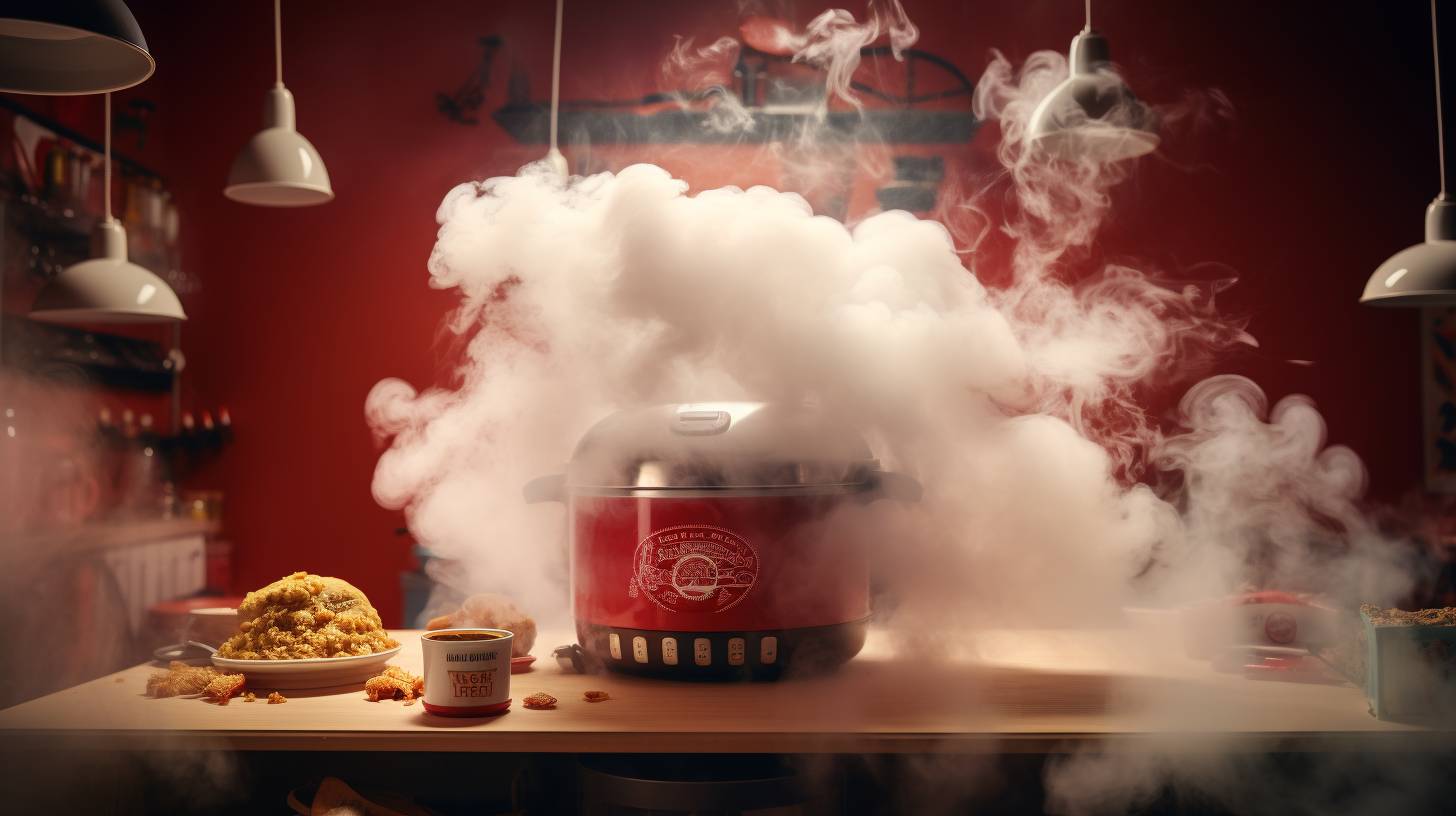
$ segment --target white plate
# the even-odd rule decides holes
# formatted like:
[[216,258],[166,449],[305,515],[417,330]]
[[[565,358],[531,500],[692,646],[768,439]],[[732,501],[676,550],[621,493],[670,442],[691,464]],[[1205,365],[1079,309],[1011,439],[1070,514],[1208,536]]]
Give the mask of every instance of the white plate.
[[212,656],[213,665],[230,672],[246,674],[251,690],[322,688],[358,684],[375,675],[402,649],[401,645],[391,649],[371,654],[342,657],[300,659],[234,659]]

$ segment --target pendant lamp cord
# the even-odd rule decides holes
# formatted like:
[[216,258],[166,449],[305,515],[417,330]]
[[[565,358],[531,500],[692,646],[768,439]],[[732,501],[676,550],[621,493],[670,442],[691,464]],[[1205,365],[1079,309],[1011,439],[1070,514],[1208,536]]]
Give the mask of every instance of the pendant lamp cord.
[[282,59],[281,50],[281,0],[274,0],[275,57],[275,65],[276,83],[277,87],[283,87]]
[[1447,197],[1447,182],[1444,131],[1444,121],[1441,88],[1441,78],[1439,62],[1439,40],[1437,22],[1436,0],[1431,0],[1432,34],[1438,137],[1438,152],[1441,182],[1439,199],[1444,201]]
[[1086,20],[1085,25],[1085,32],[1092,32],[1092,0],[1086,0],[1085,5]]
[[112,116],[111,93],[107,91],[105,95],[104,118],[104,159],[103,164],[104,214],[105,222],[110,224],[113,220],[111,199],[112,189],[111,145],[112,139]]
[[556,12],[554,34],[550,120],[550,149],[556,152],[558,145],[558,118],[560,67],[563,17],[563,0],[556,0]]

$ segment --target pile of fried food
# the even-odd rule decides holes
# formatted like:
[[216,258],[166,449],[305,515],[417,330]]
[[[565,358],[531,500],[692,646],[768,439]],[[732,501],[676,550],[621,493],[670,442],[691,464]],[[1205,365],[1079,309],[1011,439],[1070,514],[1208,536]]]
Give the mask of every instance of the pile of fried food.
[[398,666],[389,665],[385,667],[382,673],[365,681],[364,688],[367,698],[371,702],[401,699],[408,705],[412,705],[416,697],[423,697],[423,678],[415,675]]
[[[153,673],[147,680],[146,692],[149,696],[158,698],[180,696],[196,696],[221,705],[227,705],[230,699],[246,689],[246,677],[241,674],[228,674],[212,666],[194,666],[178,661],[172,661],[165,671]],[[288,702],[281,693],[274,691],[269,694],[267,700],[269,704]],[[257,698],[253,692],[245,692],[244,702],[252,702]]]
[[376,610],[360,590],[341,579],[302,572],[296,572],[246,595],[239,609],[240,629],[221,646],[216,653],[223,658],[269,660],[337,657],[372,654],[399,646],[398,642],[389,637]]
[[1375,626],[1456,626],[1456,607],[1431,608],[1409,611],[1396,608],[1383,608],[1373,604],[1362,604],[1361,609]]
[[513,634],[512,647],[512,657],[523,657],[530,653],[537,635],[536,623],[509,598],[498,594],[483,593],[469,596],[458,609],[430,620],[425,627],[429,630],[456,628],[491,628],[507,630]]

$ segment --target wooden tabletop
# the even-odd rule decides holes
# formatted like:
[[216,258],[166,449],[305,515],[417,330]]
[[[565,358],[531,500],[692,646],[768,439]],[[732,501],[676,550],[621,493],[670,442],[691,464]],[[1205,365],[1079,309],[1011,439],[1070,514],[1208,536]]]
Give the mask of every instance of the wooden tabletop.
[[[543,632],[535,652],[544,655],[530,672],[512,676],[512,711],[491,719],[444,719],[398,702],[369,703],[359,688],[285,692],[289,699],[282,706],[236,699],[225,707],[190,698],[150,699],[143,692],[150,665],[137,666],[0,712],[0,740],[12,748],[39,741],[90,747],[190,749],[532,752],[1025,752],[1062,751],[1092,740],[1112,750],[1315,750],[1353,745],[1380,750],[1444,750],[1456,745],[1456,733],[1377,721],[1369,714],[1361,691],[1353,686],[1261,681],[1212,671],[1207,664],[1179,656],[1147,660],[1145,637],[1126,631],[988,631],[948,649],[897,654],[894,634],[876,630],[862,654],[834,675],[766,683],[694,683],[562,672],[549,657],[550,646],[572,640],[564,633]],[[417,673],[421,665],[418,632],[395,632],[405,647],[395,662]],[[539,690],[560,698],[557,710],[537,711],[520,707],[521,698]],[[586,690],[606,690],[612,700],[589,704],[581,698]]]

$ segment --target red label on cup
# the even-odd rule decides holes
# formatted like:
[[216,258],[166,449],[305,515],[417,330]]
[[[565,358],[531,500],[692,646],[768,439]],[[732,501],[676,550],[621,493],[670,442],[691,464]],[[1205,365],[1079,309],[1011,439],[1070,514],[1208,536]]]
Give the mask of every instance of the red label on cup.
[[483,671],[449,671],[454,696],[458,698],[471,698],[488,697],[494,694],[494,685],[493,676],[496,670],[491,669]]

